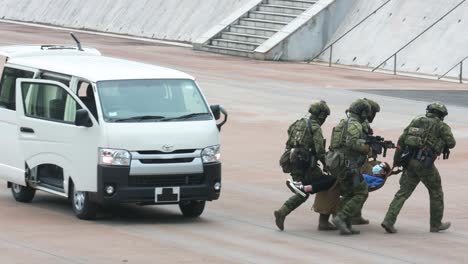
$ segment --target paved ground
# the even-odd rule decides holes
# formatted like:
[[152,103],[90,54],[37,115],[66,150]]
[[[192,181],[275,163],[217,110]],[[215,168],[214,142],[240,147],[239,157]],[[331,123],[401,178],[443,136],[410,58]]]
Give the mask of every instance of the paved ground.
[[[369,97],[381,103],[383,110],[373,125],[377,133],[395,140],[414,115],[423,113],[428,100],[441,99],[436,93],[433,97],[402,99],[394,92],[381,95],[366,93],[366,90],[468,90],[466,86],[455,84],[304,64],[266,62],[202,53],[179,47],[161,46],[134,41],[79,34],[82,44],[97,47],[106,55],[122,57],[172,67],[195,75],[211,103],[223,104],[230,111],[230,121],[223,131],[223,190],[221,200],[209,204],[201,219],[188,220],[181,217],[176,206],[149,207],[127,206],[108,209],[94,222],[79,221],[75,218],[67,201],[41,192],[31,204],[15,203],[4,183],[0,189],[0,263],[287,263],[465,263],[468,256],[468,209],[466,205],[468,188],[468,182],[463,165],[468,157],[467,144],[468,126],[466,120],[468,110],[448,100],[450,114],[446,121],[453,127],[458,144],[449,161],[437,161],[442,176],[446,202],[445,219],[452,221],[453,227],[448,232],[437,234],[429,233],[429,204],[427,191],[420,185],[404,207],[397,224],[400,234],[386,235],[379,225],[398,186],[398,177],[391,178],[383,189],[372,193],[363,213],[372,223],[361,228],[362,235],[342,238],[336,232],[324,233],[316,231],[318,215],[310,211],[311,202],[305,204],[287,218],[285,233],[277,231],[274,225],[272,213],[291,194],[284,185],[286,176],[281,173],[277,163],[285,142],[287,125],[304,114],[311,101],[326,99],[332,106],[332,114],[324,128],[325,135],[330,135],[331,129],[344,115],[344,110],[354,100],[361,97]],[[0,45],[32,43],[72,43],[66,32],[5,24],[0,24]]]

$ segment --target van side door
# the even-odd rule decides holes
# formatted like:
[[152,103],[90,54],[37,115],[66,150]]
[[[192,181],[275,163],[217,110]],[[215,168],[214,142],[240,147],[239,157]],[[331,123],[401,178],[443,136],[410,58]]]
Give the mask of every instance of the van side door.
[[101,128],[92,118],[90,127],[79,126],[75,125],[76,114],[78,110],[86,108],[72,91],[63,84],[55,81],[31,79],[18,79],[16,85],[16,93],[17,113],[19,124],[19,138],[24,160],[31,170],[41,165],[50,164],[63,168],[63,192],[68,193],[68,178],[71,177],[77,191],[97,192],[97,174],[98,148],[101,144]]
[[[33,71],[14,68],[7,66],[5,67],[1,66],[0,97],[0,172],[0,178],[6,181],[22,185],[26,185],[25,178],[25,166],[23,156],[21,152],[18,134],[18,123],[16,111],[16,95],[15,88],[17,78],[32,78],[35,74]],[[0,64],[5,63],[5,60],[1,60]]]

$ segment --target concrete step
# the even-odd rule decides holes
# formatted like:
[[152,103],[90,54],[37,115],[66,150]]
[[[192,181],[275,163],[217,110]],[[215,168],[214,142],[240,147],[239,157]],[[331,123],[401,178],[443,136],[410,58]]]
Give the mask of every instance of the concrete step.
[[263,28],[247,26],[239,25],[234,25],[229,27],[229,32],[253,35],[257,36],[270,37],[277,33],[278,31],[279,30],[268,28]]
[[295,15],[299,15],[303,13],[308,8],[298,7],[285,6],[277,5],[263,4],[258,6],[258,11],[276,13],[291,14]]
[[276,13],[260,11],[252,11],[248,13],[248,17],[250,18],[263,20],[267,20],[284,22],[288,22],[288,23],[295,19],[297,15],[288,14]]
[[266,3],[273,5],[279,5],[284,6],[297,7],[308,8],[310,7],[318,1],[296,0],[268,0],[268,2]]
[[245,42],[256,43],[261,44],[267,40],[270,37],[247,34],[230,32],[224,32],[221,34],[221,38],[224,39],[238,41]]
[[245,26],[256,27],[267,28],[276,29],[278,30],[282,28],[288,24],[287,22],[274,21],[270,20],[266,20],[249,18],[241,18],[239,24]]
[[211,45],[220,47],[237,49],[240,50],[254,51],[260,44],[256,43],[238,41],[223,39],[214,39],[212,40],[211,41]]
[[222,54],[231,55],[236,56],[249,57],[253,55],[253,53],[252,51],[236,49],[232,48],[221,47],[209,45],[205,45],[207,46],[203,46],[203,49],[210,52]]

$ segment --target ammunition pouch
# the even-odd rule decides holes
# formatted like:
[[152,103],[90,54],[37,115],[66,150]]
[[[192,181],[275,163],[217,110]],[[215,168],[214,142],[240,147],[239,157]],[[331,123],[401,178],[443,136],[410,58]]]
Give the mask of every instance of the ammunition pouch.
[[397,165],[401,165],[404,169],[405,168],[409,165],[409,163],[412,157],[414,152],[407,148],[402,152]]
[[283,172],[286,173],[290,173],[291,171],[291,162],[290,158],[291,154],[291,149],[286,149],[282,155],[281,156],[279,162],[280,167],[281,167]]
[[401,165],[405,168],[409,165],[410,160],[413,159],[417,160],[423,163],[424,168],[428,169],[433,167],[434,163],[438,156],[437,154],[430,149],[407,148],[402,154],[400,160]]
[[345,164],[345,157],[343,153],[336,151],[330,151],[326,154],[325,158],[325,162],[328,169],[328,170],[332,172],[337,170],[339,168],[344,166]]

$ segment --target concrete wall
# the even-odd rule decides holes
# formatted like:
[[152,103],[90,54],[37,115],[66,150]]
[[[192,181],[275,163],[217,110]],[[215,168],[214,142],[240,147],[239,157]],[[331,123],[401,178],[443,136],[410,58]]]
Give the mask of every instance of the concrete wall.
[[337,29],[343,22],[349,11],[357,0],[320,0],[314,6],[288,25],[283,29],[255,50],[256,56],[261,59],[276,60],[307,60],[316,56],[324,47],[333,35]]
[[[339,64],[375,67],[395,52],[458,4],[462,0],[392,0],[388,5],[335,45],[333,49],[333,62]],[[452,13],[399,54],[397,59],[397,70],[402,72],[419,73],[437,76],[443,74],[462,59],[468,55],[468,0]],[[357,0],[342,24],[330,40],[330,42],[337,38],[383,3],[386,0]],[[393,60],[390,60],[383,68],[393,70]],[[329,52],[321,56],[323,61],[328,61]],[[458,68],[451,72],[449,76],[457,76]],[[468,68],[464,75],[468,77]]]
[[221,21],[232,12],[250,0],[96,0],[0,0],[0,18],[12,20],[41,23],[81,29],[89,29],[98,31],[132,35],[159,39],[189,42],[199,37],[214,25]]

